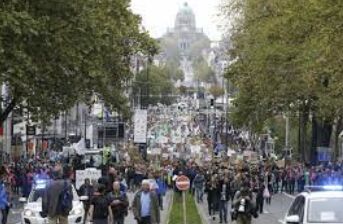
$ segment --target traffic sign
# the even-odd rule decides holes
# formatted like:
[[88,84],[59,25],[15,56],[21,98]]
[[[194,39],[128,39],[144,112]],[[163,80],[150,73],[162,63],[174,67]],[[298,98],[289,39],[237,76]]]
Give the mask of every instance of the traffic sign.
[[190,187],[190,179],[186,176],[182,175],[182,176],[177,177],[176,182],[176,187],[179,189],[177,190],[183,191],[187,191]]
[[33,126],[27,125],[26,128],[26,135],[36,135],[36,126],[32,125]]

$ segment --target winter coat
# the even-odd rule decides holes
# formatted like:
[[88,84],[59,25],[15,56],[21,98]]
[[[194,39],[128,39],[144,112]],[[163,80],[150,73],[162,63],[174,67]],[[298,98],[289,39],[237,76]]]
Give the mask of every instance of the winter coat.
[[165,182],[160,178],[156,179],[156,182],[158,186],[157,193],[159,195],[165,195],[167,187]]
[[[160,223],[160,211],[158,199],[157,194],[154,192],[149,192],[150,194],[151,199],[150,210],[151,223],[153,224],[157,224]],[[142,218],[141,215],[141,199],[142,191],[138,191],[140,192],[137,192],[134,198],[132,206],[132,210],[135,218],[136,219],[140,220]]]
[[7,206],[8,208],[9,202],[8,198],[9,199],[8,193],[7,193],[5,185],[2,182],[0,185],[0,209],[5,209]]
[[42,200],[42,212],[48,216],[49,217],[53,218],[59,215],[64,215],[62,214],[58,214],[58,207],[59,203],[61,203],[59,200],[60,196],[67,185],[70,194],[73,195],[72,192],[72,187],[70,182],[66,180],[60,179],[62,180],[57,180],[53,181],[49,184],[48,185],[44,193]]
[[[110,192],[108,196],[111,203],[111,211],[112,209],[113,218],[115,219],[126,216],[128,213],[128,209],[129,203],[128,198],[125,192],[121,191],[119,192]],[[114,200],[118,200],[121,201],[117,204],[114,204],[112,203]]]
[[193,184],[194,188],[198,189],[202,189],[204,185],[205,179],[204,175],[198,174],[197,174],[194,179],[193,182]]

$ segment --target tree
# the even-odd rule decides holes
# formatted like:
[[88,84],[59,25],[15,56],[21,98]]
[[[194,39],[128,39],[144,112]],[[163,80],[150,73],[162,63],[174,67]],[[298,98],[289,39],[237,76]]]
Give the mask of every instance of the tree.
[[168,75],[167,70],[163,67],[159,67],[154,65],[150,65],[148,69],[146,68],[142,70],[139,74],[138,73],[134,82],[133,92],[136,99],[140,101],[142,106],[146,107],[149,105],[155,105],[158,103],[169,105],[173,103],[176,99],[173,95],[176,91],[173,82]]
[[221,96],[223,96],[225,92],[223,88],[222,87],[217,85],[214,85],[209,88],[209,93],[216,99]]
[[234,114],[236,121],[246,126],[263,127],[263,123],[272,116],[286,112],[299,118],[300,132],[300,140],[299,147],[303,159],[305,155],[304,135],[311,114],[313,126],[311,160],[315,155],[316,146],[329,146],[333,121],[338,117],[341,117],[342,107],[342,87],[343,83],[341,62],[343,41],[342,34],[342,16],[343,3],[337,0],[329,1],[322,1],[318,0],[310,1],[287,0],[283,1],[271,0],[228,0],[225,10],[226,14],[233,21],[231,41],[232,45],[230,55],[234,62],[227,71],[227,76],[239,90],[235,103]]
[[68,109],[78,101],[84,101],[88,103],[93,94],[100,95],[110,107],[119,111],[127,111],[126,99],[122,94],[125,82],[131,77],[129,67],[130,57],[137,52],[149,53],[155,51],[155,42],[144,32],[140,30],[141,19],[130,11],[128,0],[104,0],[100,2],[89,0],[53,0],[49,1],[39,0],[30,0],[26,1],[3,1],[0,13],[0,82],[8,86],[8,94],[0,99],[5,105],[0,114],[0,119],[2,123],[16,106],[26,108],[34,119],[49,120],[51,116],[57,115],[60,111]]
[[193,68],[195,75],[195,79],[201,82],[211,83],[215,83],[216,81],[215,73],[202,56],[198,56],[193,62]]
[[171,80],[176,81],[181,80],[179,81],[183,81],[185,77],[182,69],[180,69],[180,65],[174,61],[169,60],[166,62],[165,69],[166,71],[168,76],[169,76]]

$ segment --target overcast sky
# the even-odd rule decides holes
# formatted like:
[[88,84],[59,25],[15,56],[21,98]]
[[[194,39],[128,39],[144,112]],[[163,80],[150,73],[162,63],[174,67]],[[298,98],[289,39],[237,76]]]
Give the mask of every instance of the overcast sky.
[[165,33],[168,27],[173,27],[174,25],[175,17],[177,12],[184,2],[187,2],[194,12],[196,16],[197,28],[203,28],[205,33],[209,36],[211,40],[220,40],[221,34],[218,28],[218,22],[219,4],[221,0],[132,0],[132,8],[134,12],[141,15],[143,19],[143,25],[150,33],[154,38],[161,37]]

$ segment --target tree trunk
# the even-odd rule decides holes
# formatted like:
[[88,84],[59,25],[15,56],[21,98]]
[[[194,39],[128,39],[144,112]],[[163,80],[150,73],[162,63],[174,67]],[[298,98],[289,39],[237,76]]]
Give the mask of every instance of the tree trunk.
[[311,150],[311,160],[312,164],[314,164],[316,163],[317,151],[316,152],[317,146],[317,137],[318,139],[317,132],[317,120],[315,114],[313,114],[312,123],[312,133]]
[[320,147],[330,147],[330,142],[332,131],[332,122],[324,119],[325,120],[317,118],[319,117],[314,116],[313,118],[312,135],[312,143],[311,158],[312,162],[316,163],[317,161],[317,148]]
[[7,119],[9,115],[13,110],[16,105],[16,100],[14,99],[12,99],[10,103],[7,105],[5,109],[1,111],[0,118],[0,122],[3,123]]
[[308,112],[305,108],[304,110],[299,112],[299,152],[301,156],[301,160],[306,162],[310,161],[310,153],[308,153],[306,149],[307,131],[308,116]]
[[340,152],[340,147],[339,143],[340,141],[339,136],[342,131],[343,127],[343,122],[342,117],[339,117],[336,122],[335,124],[333,140],[332,145],[333,150],[335,157],[336,161],[340,156],[342,156]]

